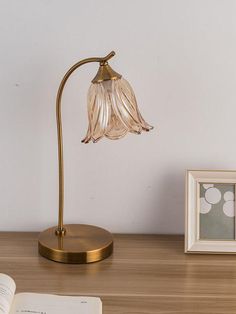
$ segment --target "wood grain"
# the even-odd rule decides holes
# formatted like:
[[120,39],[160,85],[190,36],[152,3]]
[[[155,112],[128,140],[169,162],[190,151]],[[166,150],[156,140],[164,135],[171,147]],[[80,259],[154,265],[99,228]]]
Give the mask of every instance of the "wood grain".
[[0,272],[7,273],[15,279],[17,287],[17,292],[28,292],[51,293],[67,295],[84,295],[99,296],[103,299],[104,314],[110,313],[115,314],[125,313],[129,314],[178,313],[236,313],[236,257],[229,255],[187,255],[183,254],[184,246],[183,236],[136,235],[114,235],[115,243],[114,254],[109,258],[101,262],[87,265],[72,265],[56,263],[45,259],[37,254],[37,233],[19,233],[1,232],[0,237]]

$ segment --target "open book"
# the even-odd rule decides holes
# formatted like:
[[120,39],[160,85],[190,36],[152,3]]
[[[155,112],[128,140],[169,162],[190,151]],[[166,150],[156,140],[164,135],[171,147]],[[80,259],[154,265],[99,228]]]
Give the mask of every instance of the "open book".
[[16,285],[13,279],[7,275],[0,273],[0,314],[18,314],[22,313],[29,314],[102,314],[102,304],[100,299],[95,297],[85,297],[61,296],[45,294],[29,293],[23,293],[15,294]]

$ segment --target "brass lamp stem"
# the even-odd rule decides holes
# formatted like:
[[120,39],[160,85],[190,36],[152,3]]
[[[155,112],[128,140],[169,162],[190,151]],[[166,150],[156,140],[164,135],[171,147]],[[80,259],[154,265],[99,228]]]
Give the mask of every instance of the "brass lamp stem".
[[64,174],[63,151],[63,139],[62,130],[61,107],[61,101],[64,88],[67,81],[71,74],[78,68],[83,65],[87,63],[96,62],[103,64],[107,62],[111,58],[116,54],[113,50],[106,56],[102,58],[96,57],[87,58],[80,61],[75,64],[67,71],[62,80],[59,86],[56,99],[56,112],[57,124],[58,146],[58,155],[59,177],[59,206],[58,223],[58,227],[56,231],[56,235],[64,235],[66,231],[64,227],[63,221],[64,203]]

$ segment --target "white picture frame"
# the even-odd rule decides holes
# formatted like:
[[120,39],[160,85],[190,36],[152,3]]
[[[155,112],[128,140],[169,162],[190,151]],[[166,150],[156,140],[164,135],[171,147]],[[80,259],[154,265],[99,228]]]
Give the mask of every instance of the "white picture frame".
[[[186,183],[185,226],[185,253],[193,253],[226,254],[236,254],[236,236],[231,240],[222,240],[218,239],[216,240],[200,239],[199,231],[200,211],[200,195],[199,191],[200,187],[200,184],[206,185],[210,183],[215,184],[232,184],[236,187],[236,170],[186,170]],[[234,203],[234,212],[236,212],[235,209],[235,200]],[[233,221],[236,221],[235,217]]]

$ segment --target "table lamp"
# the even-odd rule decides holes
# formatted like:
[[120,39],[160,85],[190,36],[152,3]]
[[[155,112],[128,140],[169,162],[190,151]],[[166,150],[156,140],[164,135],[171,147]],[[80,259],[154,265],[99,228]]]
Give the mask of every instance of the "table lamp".
[[109,66],[108,62],[115,54],[114,50],[105,57],[93,57],[82,60],[73,65],[66,73],[63,78],[58,89],[56,101],[57,132],[58,138],[58,154],[59,176],[59,204],[58,225],[50,228],[40,233],[38,242],[39,252],[41,255],[51,260],[64,263],[86,263],[95,262],[106,258],[113,252],[113,240],[112,236],[108,231],[96,226],[81,224],[70,224],[64,225],[63,221],[64,203],[64,183],[63,150],[62,123],[61,114],[61,103],[63,91],[67,80],[76,69],[85,64],[95,62],[99,62],[99,68],[97,73],[93,80],[88,92],[88,117],[89,123],[87,133],[82,142],[87,144],[91,141],[95,143],[104,137],[114,140],[122,138],[129,132],[139,134],[143,131],[150,131],[152,128],[142,117],[137,106],[136,98],[130,85],[121,75],[116,72]]

